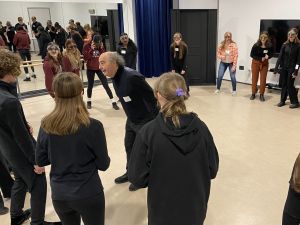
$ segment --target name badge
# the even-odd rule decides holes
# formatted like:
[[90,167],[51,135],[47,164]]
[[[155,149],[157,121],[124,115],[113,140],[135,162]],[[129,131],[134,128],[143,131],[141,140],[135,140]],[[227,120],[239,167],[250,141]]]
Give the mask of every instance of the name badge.
[[299,69],[299,65],[297,64],[295,67],[296,71],[297,70]]
[[225,50],[225,53],[228,54],[230,53],[230,50]]
[[123,98],[125,102],[130,102],[131,100],[132,99],[128,96],[126,96],[124,97]]
[[263,53],[266,54],[268,53],[268,50],[264,50]]
[[126,54],[126,50],[121,50],[121,54],[125,55]]
[[179,48],[175,48],[175,51],[178,52],[179,50]]

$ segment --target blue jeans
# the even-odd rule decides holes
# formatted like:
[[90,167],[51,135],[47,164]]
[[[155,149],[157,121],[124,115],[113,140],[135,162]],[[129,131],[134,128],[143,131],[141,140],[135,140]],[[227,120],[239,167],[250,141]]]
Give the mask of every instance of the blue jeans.
[[235,78],[236,71],[232,72],[231,70],[233,65],[232,63],[228,63],[220,62],[219,67],[217,81],[217,89],[220,90],[221,84],[226,70],[229,66],[229,71],[231,79],[232,85],[232,90],[235,91],[236,91],[236,76]]

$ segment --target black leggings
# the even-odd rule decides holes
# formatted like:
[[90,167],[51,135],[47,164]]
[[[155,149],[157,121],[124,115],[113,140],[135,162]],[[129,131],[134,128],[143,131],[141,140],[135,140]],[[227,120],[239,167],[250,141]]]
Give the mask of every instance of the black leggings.
[[296,218],[292,216],[286,212],[284,212],[283,215],[282,221],[282,225],[299,225],[300,223],[300,217]]
[[[29,49],[23,49],[19,50],[19,52],[20,56],[23,61],[31,61],[31,55]],[[28,67],[24,67],[24,70],[27,75],[29,71],[28,72]],[[34,67],[31,67],[32,72],[34,72]],[[23,65],[28,65],[28,63],[23,63]],[[29,64],[31,64],[30,62]]]
[[85,199],[73,201],[61,201],[53,200],[53,205],[55,210],[63,225],[80,225],[81,219],[82,218],[84,225],[104,225],[105,215],[105,200],[103,192],[101,194]]
[[101,70],[91,70],[87,69],[87,77],[88,81],[87,96],[89,98],[91,98],[92,94],[92,91],[94,83],[95,74],[97,74],[97,75],[101,82],[103,86],[106,91],[106,92],[110,99],[114,98],[113,97],[113,95],[108,85],[107,79],[106,78],[103,74]]

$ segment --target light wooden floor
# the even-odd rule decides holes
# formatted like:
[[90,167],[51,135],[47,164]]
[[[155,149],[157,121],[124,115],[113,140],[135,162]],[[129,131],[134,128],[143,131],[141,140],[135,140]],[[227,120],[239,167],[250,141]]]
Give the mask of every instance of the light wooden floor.
[[[274,225],[281,224],[281,216],[288,188],[288,183],[294,161],[300,149],[299,133],[300,123],[300,109],[291,110],[287,106],[279,108],[274,105],[279,102],[279,92],[266,93],[266,102],[262,103],[258,100],[250,101],[250,85],[238,84],[238,96],[230,96],[230,82],[224,82],[221,95],[214,95],[214,86],[199,86],[191,87],[191,96],[187,103],[189,110],[197,113],[202,120],[206,122],[213,136],[219,151],[220,159],[220,168],[216,179],[212,182],[212,186],[207,215],[205,225]],[[100,174],[105,189],[106,203],[106,225],[147,225],[146,194],[145,189],[134,192],[128,192],[128,184],[114,185],[114,178],[124,173],[125,164],[125,152],[123,144],[125,117],[123,110],[117,111],[113,110],[103,88],[98,86],[93,92],[93,108],[90,112],[92,116],[102,121],[105,128],[109,152],[111,159],[111,165],[108,171]],[[24,100],[22,102],[28,120],[33,126],[37,135],[41,118],[53,108],[53,101],[48,95]],[[56,220],[56,216],[51,205],[50,194],[49,190],[46,214],[46,219],[50,221]],[[9,215],[0,216],[0,225],[9,225]],[[152,78],[149,83],[154,83]],[[5,205],[10,205],[8,200]]]

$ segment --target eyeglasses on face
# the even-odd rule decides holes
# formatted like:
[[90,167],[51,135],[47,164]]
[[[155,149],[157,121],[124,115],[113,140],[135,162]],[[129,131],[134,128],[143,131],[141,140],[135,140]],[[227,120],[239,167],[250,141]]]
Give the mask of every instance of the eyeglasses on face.
[[78,47],[75,45],[71,45],[66,48],[68,49],[74,49]]
[[50,48],[47,50],[52,51],[59,51],[59,49],[55,47],[51,47],[53,48]]
[[123,36],[122,38],[121,36],[121,40],[127,40],[129,38],[127,36]]

